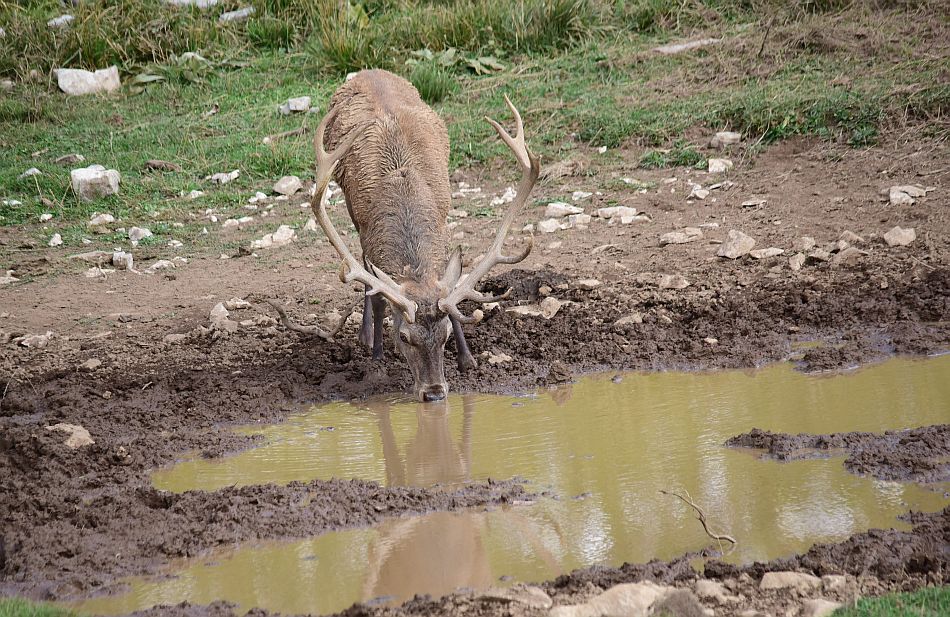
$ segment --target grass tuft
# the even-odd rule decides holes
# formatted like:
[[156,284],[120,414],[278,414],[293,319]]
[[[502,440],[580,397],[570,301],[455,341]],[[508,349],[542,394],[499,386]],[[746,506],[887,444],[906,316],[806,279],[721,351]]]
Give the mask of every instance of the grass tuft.
[[940,617],[950,614],[950,587],[945,586],[936,588],[925,588],[914,592],[891,594],[875,598],[864,598],[859,600],[854,607],[839,609],[833,613],[833,617]]
[[23,599],[15,598],[0,598],[0,617],[74,617],[75,613],[71,611],[48,604],[31,602]]
[[454,76],[446,69],[432,62],[418,62],[412,69],[409,76],[410,82],[415,86],[423,100],[431,104],[440,102],[458,89],[458,84]]

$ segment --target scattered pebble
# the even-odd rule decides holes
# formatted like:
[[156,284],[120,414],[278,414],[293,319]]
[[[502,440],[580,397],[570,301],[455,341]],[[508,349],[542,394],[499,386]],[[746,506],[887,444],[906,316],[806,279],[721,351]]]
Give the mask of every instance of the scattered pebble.
[[708,159],[708,173],[723,173],[734,167],[733,163],[730,159],[712,158]]
[[516,195],[515,188],[510,186],[505,189],[502,195],[494,197],[490,200],[490,206],[497,206],[509,203],[513,201]]
[[802,267],[806,261],[806,257],[804,253],[797,253],[794,255],[790,256],[788,260],[789,266],[793,271],[799,271]]
[[590,198],[594,193],[579,190],[572,192],[572,201],[579,201]]
[[681,275],[661,274],[658,277],[658,286],[662,289],[672,289],[676,290],[683,289],[689,286],[690,282]]
[[561,223],[556,219],[551,218],[540,221],[537,225],[537,230],[541,233],[552,233],[561,229]]
[[65,165],[71,165],[80,163],[85,161],[85,157],[80,154],[73,153],[64,155],[54,159],[54,164]]
[[5,274],[0,277],[0,285],[5,285],[14,283],[19,281],[19,279],[13,276],[14,270],[7,270]]
[[927,192],[925,188],[915,185],[896,185],[889,188],[889,200],[891,205],[912,205],[916,203],[916,199],[925,196]]
[[783,249],[775,247],[752,250],[749,253],[750,257],[758,260],[778,256],[784,253]]
[[113,169],[107,170],[103,165],[92,165],[88,167],[75,169],[70,172],[71,187],[80,199],[87,202],[91,202],[103,197],[118,193],[121,180],[120,172]]
[[234,170],[228,173],[219,172],[205,178],[217,184],[226,184],[236,179],[240,176],[240,170]]
[[725,131],[718,132],[711,138],[709,144],[711,148],[722,149],[727,146],[736,144],[741,141],[741,134],[737,132]]
[[134,259],[132,253],[118,250],[112,253],[111,260],[112,265],[117,268],[129,271],[134,271]]
[[756,198],[744,201],[741,204],[742,207],[760,207],[766,204],[767,200],[763,198]]
[[243,21],[247,19],[255,13],[255,7],[245,7],[237,10],[225,12],[220,14],[218,21],[220,23]]
[[63,244],[63,240],[60,233],[54,233],[48,242],[48,246],[53,247],[59,246]]
[[839,241],[844,241],[850,244],[864,244],[866,239],[854,233],[849,230],[844,230],[839,236]]
[[273,191],[282,195],[291,196],[298,192],[303,186],[299,177],[291,175],[282,177],[273,185]]
[[47,26],[51,28],[63,28],[68,26],[75,20],[75,16],[70,14],[66,14],[53,18],[47,21]]
[[642,314],[636,312],[629,315],[625,316],[615,321],[613,325],[616,327],[621,327],[626,325],[637,324],[642,324],[643,320]]
[[289,115],[292,113],[304,113],[309,111],[311,107],[311,97],[307,96],[302,96],[300,97],[290,98],[283,104],[278,107],[278,112],[284,115]]
[[150,229],[142,227],[133,227],[128,230],[128,236],[133,246],[137,246],[138,242],[153,235]]
[[589,291],[601,286],[603,284],[597,279],[592,279],[581,279],[576,282],[576,287],[581,290]]
[[97,70],[93,72],[81,69],[71,69],[61,68],[53,70],[59,88],[68,95],[74,96],[112,92],[122,87],[117,66],[113,65],[109,68]]
[[18,180],[23,180],[30,177],[43,174],[39,169],[35,167],[31,167],[18,176]]
[[49,213],[44,213],[39,216],[39,220],[42,224],[42,222],[46,222],[52,219],[53,218],[53,214]]
[[68,436],[64,444],[71,449],[76,449],[91,445],[95,443],[87,429],[79,425],[64,423],[57,423],[57,424],[46,426],[46,430],[66,433]]
[[703,237],[703,233],[699,228],[693,227],[687,227],[680,231],[669,232],[660,236],[660,246],[664,246],[670,244],[683,244],[695,241]]
[[185,196],[190,200],[194,200],[199,198],[203,196],[205,192],[198,190],[192,190]]
[[571,205],[564,202],[550,202],[547,206],[543,215],[548,218],[556,218],[583,213],[583,208],[581,207]]
[[255,250],[259,249],[277,247],[283,246],[293,242],[296,236],[296,232],[288,225],[280,225],[275,232],[264,235],[262,239],[251,242],[251,249]]
[[727,240],[721,244],[717,252],[718,256],[732,259],[736,259],[749,253],[753,248],[755,244],[755,240],[741,231],[734,230],[729,230]]
[[89,371],[93,371],[98,368],[102,365],[102,361],[95,358],[91,358],[80,364],[80,369]]
[[884,234],[884,239],[888,246],[905,246],[911,244],[916,238],[915,228],[903,228],[896,226]]

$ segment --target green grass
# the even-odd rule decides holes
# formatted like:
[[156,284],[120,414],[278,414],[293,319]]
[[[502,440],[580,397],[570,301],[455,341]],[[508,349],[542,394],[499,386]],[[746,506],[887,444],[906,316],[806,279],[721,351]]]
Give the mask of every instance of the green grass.
[[42,603],[36,603],[17,598],[0,598],[0,617],[74,617],[77,613],[51,605]]
[[875,598],[865,598],[858,601],[855,607],[846,608],[835,611],[834,617],[940,617],[950,614],[950,587],[924,588],[915,592],[907,593],[891,594]]

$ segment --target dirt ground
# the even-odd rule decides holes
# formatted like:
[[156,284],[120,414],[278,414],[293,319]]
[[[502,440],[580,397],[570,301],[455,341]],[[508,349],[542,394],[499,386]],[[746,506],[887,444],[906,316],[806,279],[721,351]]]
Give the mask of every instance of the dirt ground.
[[[358,314],[335,343],[300,336],[257,317],[274,315],[262,300],[276,297],[298,318],[341,311],[360,296],[336,280],[337,258],[317,233],[286,247],[228,259],[212,254],[186,254],[189,263],[153,276],[119,272],[93,280],[81,276],[88,266],[65,259],[70,252],[23,243],[23,229],[3,228],[0,233],[5,264],[33,280],[0,291],[0,594],[60,600],[110,589],[119,576],[154,572],[170,559],[249,539],[301,537],[396,515],[536,498],[517,481],[478,483],[456,493],[384,487],[362,481],[332,481],[168,495],[149,487],[148,472],[195,450],[211,458],[250,444],[226,429],[230,424],[277,421],[306,402],[408,390],[409,369],[390,351],[382,369],[355,342]],[[492,392],[524,390],[597,370],[750,367],[791,358],[807,371],[845,368],[897,354],[930,354],[950,348],[950,206],[947,144],[918,139],[913,129],[867,151],[805,140],[784,141],[751,158],[734,151],[735,169],[723,177],[688,169],[637,170],[638,149],[620,150],[611,165],[591,168],[592,153],[579,146],[574,157],[587,171],[537,187],[536,200],[563,199],[577,189],[596,193],[581,203],[588,210],[617,203],[643,210],[653,220],[612,227],[595,218],[589,227],[536,235],[534,253],[515,270],[496,272],[484,289],[514,288],[511,298],[467,332],[474,354],[507,352],[514,360],[459,376],[449,348],[445,374],[454,390]],[[913,532],[873,531],[788,559],[744,568],[710,564],[705,572],[745,595],[742,606],[781,614],[792,598],[756,592],[755,579],[768,569],[797,569],[854,576],[845,593],[868,594],[947,581],[950,509],[933,515],[911,515]],[[618,582],[648,578],[689,586],[696,577],[686,557],[670,562],[583,571],[542,584],[559,604]],[[356,607],[346,614],[423,614],[532,612],[463,594],[438,600],[418,599],[396,609]],[[832,447],[860,444],[848,461],[856,472],[902,467],[907,461],[889,435],[828,443]],[[852,260],[808,260],[799,272],[788,266],[793,244],[804,235],[829,249],[845,230],[863,237]],[[786,254],[758,260],[717,258],[716,250],[731,228],[756,239],[756,248],[780,247]],[[206,333],[211,306],[233,297],[247,298],[253,306],[232,312],[233,319],[255,321],[222,338]],[[468,261],[489,245],[499,217],[457,219]],[[567,304],[550,320],[506,313],[504,307],[537,302],[542,287]],[[927,429],[944,459],[938,470],[883,471],[881,477],[946,480],[947,426]],[[454,176],[494,196],[504,191],[508,169]],[[44,428],[57,423],[81,424],[96,443],[73,451],[62,444],[63,435]],[[912,205],[889,205],[887,187],[910,184],[934,188]],[[660,247],[660,234],[705,223],[701,240]],[[300,196],[275,207],[273,222],[304,223]],[[916,228],[916,240],[906,247],[888,247],[881,236],[895,225]],[[138,268],[174,253],[163,246],[135,250]],[[690,180],[708,186],[726,179],[734,185],[712,189],[705,200],[688,200]],[[54,335],[43,349],[23,347],[14,338],[52,330]],[[691,285],[683,289],[661,289],[660,274],[683,275]],[[226,605],[178,608],[180,614],[231,614]],[[543,204],[523,213],[515,228],[542,219]],[[616,320],[637,313],[641,322],[618,326]],[[642,193],[623,176],[653,184]],[[511,244],[522,243],[526,234],[514,233]],[[819,341],[803,350],[795,343]]]

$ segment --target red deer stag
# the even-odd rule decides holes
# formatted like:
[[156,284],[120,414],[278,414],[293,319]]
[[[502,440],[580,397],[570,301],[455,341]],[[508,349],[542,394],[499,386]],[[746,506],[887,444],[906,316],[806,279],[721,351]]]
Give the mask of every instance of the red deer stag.
[[[451,330],[455,337],[459,369],[464,372],[477,366],[463,335],[462,324],[479,322],[483,313],[476,309],[470,317],[462,314],[458,305],[466,299],[479,303],[494,302],[510,293],[495,297],[478,292],[474,286],[497,264],[515,264],[526,258],[532,247],[531,241],[519,255],[507,256],[502,253],[505,238],[539,176],[538,158],[526,147],[521,115],[506,96],[506,101],[517,123],[514,137],[493,120],[486,118],[517,158],[523,172],[516,196],[501,222],[490,250],[466,277],[462,277],[461,247],[449,252],[450,239],[446,220],[451,198],[448,174],[449,142],[445,125],[436,113],[422,101],[416,89],[406,80],[381,69],[359,72],[336,91],[314,137],[317,162],[316,189],[311,205],[322,228],[343,262],[340,277],[343,282],[359,281],[365,285],[364,312],[358,340],[372,349],[373,359],[383,359],[383,318],[387,301],[392,311],[396,345],[412,370],[415,394],[422,402],[444,399],[448,390],[443,367],[444,348]],[[332,224],[326,208],[326,187],[334,175],[343,190],[351,219],[358,231],[363,260],[356,259]]]

